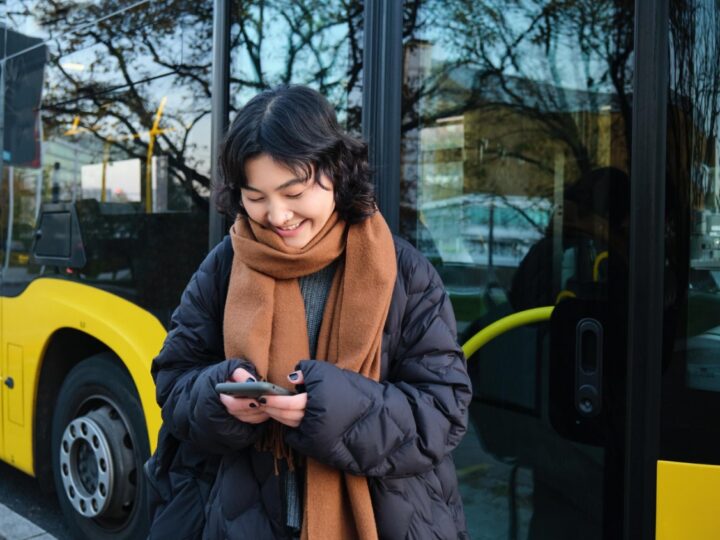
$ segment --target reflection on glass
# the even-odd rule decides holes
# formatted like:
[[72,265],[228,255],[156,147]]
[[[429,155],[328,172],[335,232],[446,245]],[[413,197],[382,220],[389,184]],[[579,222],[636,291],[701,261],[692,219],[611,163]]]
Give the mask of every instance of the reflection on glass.
[[[493,322],[529,308],[587,306],[609,317],[605,327],[607,356],[623,350],[630,155],[632,35],[632,1],[566,2],[560,11],[553,2],[507,1],[472,2],[430,0],[404,2],[404,71],[401,164],[401,232],[436,265],[454,304],[461,343]],[[575,404],[553,400],[563,382],[551,381],[552,365],[549,324],[514,329],[487,344],[468,361],[475,392],[471,413],[472,431],[455,454],[472,539],[508,538],[559,539],[619,537],[621,493],[605,479],[621,477],[622,403],[603,409],[604,432],[573,436]],[[600,391],[622,397],[622,365],[609,366]]]
[[[105,3],[90,4],[78,20],[73,2],[12,2],[8,7],[7,58],[4,62],[4,206],[11,218],[2,294],[19,295],[33,278],[45,273],[88,282],[121,295],[154,312],[164,322],[207,247],[208,202],[210,179],[210,82],[212,35],[212,1],[186,2],[140,3],[115,14]],[[77,214],[88,264],[82,268],[59,268],[35,265],[30,252],[40,213],[50,204],[72,205]],[[92,23],[81,18],[93,13]]]
[[720,43],[720,32],[717,26],[720,19],[713,2],[692,2],[692,6],[682,10],[676,7],[672,34],[671,104],[670,123],[672,137],[684,152],[671,161],[671,174],[685,176],[675,180],[688,182],[690,212],[690,267],[688,293],[689,308],[688,321],[688,347],[693,351],[688,359],[687,383],[690,387],[720,392],[720,373],[715,373],[707,353],[718,349],[709,345],[707,332],[712,335],[714,327],[720,324],[720,319],[713,311],[692,309],[703,299],[712,303],[718,296],[716,277],[720,268],[720,169],[718,165],[718,130],[720,110],[720,65],[715,44]]
[[351,0],[320,2],[312,0],[235,1],[232,8],[230,93],[232,110],[236,110],[260,90],[280,84],[305,84],[321,92],[335,106],[339,121],[347,129],[356,133],[361,132],[361,85],[363,9],[363,0]]
[[716,2],[708,0],[670,3],[670,74],[668,98],[666,259],[665,278],[665,350],[669,352],[664,361],[661,455],[664,459],[720,464],[715,448],[720,440],[716,418],[709,413],[720,406],[720,247],[720,169],[718,136],[720,129],[720,11]]
[[148,9],[151,0],[120,2],[104,0],[64,0],[48,2],[47,0],[3,0],[2,14],[6,19],[8,27],[20,33],[47,40],[69,31],[82,24],[94,23],[103,18],[108,18],[130,6],[136,6],[144,10]]

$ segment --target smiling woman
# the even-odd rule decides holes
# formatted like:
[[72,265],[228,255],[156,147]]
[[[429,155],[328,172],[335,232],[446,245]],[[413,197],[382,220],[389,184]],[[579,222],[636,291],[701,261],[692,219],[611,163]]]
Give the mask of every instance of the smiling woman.
[[299,248],[305,247],[323,227],[335,209],[334,192],[333,184],[325,174],[315,175],[314,166],[311,170],[311,178],[297,178],[296,173],[275,161],[268,154],[262,154],[247,162],[246,168],[248,184],[241,188],[243,206],[249,217],[262,225],[275,231],[284,241],[287,246]]

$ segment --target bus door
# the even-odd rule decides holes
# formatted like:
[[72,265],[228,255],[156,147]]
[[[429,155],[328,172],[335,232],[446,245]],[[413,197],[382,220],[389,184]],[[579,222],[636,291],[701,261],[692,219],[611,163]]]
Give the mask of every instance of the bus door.
[[518,2],[475,3],[460,11],[443,2],[405,5],[400,231],[434,263],[449,293],[456,314],[460,343],[466,343],[474,396],[470,411],[470,431],[454,454],[471,538],[477,539],[589,540],[622,537],[622,508],[627,315],[629,188],[633,23],[632,2],[572,2],[549,17],[550,2]]

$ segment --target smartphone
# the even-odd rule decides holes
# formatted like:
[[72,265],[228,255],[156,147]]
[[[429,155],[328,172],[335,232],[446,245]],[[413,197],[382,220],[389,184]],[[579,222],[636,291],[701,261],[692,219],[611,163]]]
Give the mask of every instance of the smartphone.
[[266,395],[274,395],[287,396],[294,395],[294,393],[284,388],[268,382],[225,382],[216,384],[215,389],[217,393],[227,394],[235,397],[250,398],[255,398]]

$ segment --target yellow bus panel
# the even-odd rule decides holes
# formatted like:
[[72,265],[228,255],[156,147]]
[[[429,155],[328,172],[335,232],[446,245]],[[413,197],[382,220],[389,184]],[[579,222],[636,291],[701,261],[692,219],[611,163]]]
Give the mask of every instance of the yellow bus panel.
[[659,461],[657,469],[657,495],[656,540],[717,540],[720,536],[720,511],[718,511],[718,496],[720,492],[720,466],[692,464],[666,461]]
[[39,278],[31,283],[23,293],[16,297],[2,298],[2,319],[3,337],[13,338],[3,343],[2,352],[4,359],[1,365],[6,376],[11,375],[15,383],[11,390],[3,385],[4,452],[2,458],[27,473],[34,474],[33,453],[33,423],[36,395],[44,353],[54,333],[63,328],[74,329],[89,335],[103,343],[123,361],[138,390],[147,424],[151,450],[155,449],[157,434],[161,423],[160,412],[155,401],[155,388],[150,373],[150,363],[161,347],[166,334],[165,329],[153,315],[131,302],[94,287],[63,279]]
[[8,343],[5,360],[5,366],[3,372],[4,377],[8,377],[12,380],[15,387],[12,392],[8,391],[8,398],[4,400],[5,409],[4,413],[7,420],[21,427],[24,425],[23,384],[23,350],[21,346],[15,345]]

